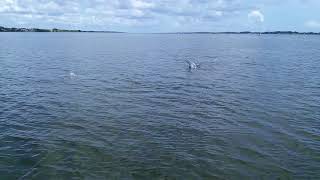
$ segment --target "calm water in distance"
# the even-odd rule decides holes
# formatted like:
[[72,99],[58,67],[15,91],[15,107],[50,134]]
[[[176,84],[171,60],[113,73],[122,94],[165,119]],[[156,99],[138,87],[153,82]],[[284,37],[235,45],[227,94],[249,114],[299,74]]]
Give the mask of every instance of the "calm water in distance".
[[[0,33],[0,179],[143,179],[320,179],[320,36],[264,35],[197,35],[141,34],[49,33]],[[186,58],[200,63],[201,68],[190,72],[187,67]]]

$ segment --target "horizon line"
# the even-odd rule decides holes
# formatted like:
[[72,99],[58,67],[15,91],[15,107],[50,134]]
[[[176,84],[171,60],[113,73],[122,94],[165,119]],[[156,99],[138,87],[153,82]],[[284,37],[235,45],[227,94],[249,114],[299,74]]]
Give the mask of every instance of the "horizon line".
[[320,36],[320,30],[319,32],[311,31],[306,31],[286,30],[282,30],[262,31],[252,31],[248,30],[240,31],[183,31],[163,32],[127,32],[123,31],[105,30],[91,30],[71,29],[47,28],[39,28],[31,27],[33,28],[17,27],[8,27],[0,26],[0,32],[86,32],[90,32],[95,33],[93,32],[100,33],[118,33],[139,34],[319,34]]

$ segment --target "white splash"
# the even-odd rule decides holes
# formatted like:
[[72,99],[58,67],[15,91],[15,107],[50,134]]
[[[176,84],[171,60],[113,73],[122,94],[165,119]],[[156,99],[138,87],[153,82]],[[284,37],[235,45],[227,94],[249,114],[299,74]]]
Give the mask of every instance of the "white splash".
[[69,74],[70,77],[75,77],[77,75],[75,73],[71,71]]

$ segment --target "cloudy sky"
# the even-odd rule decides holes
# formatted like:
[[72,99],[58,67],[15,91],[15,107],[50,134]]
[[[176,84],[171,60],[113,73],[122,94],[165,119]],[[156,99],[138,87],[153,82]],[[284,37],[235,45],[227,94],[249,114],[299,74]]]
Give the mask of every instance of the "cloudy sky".
[[188,31],[246,31],[244,30],[256,31],[289,30],[304,31],[320,31],[320,0],[0,0],[0,26],[17,27],[59,28],[72,29],[95,30],[112,30],[130,32],[165,32]]

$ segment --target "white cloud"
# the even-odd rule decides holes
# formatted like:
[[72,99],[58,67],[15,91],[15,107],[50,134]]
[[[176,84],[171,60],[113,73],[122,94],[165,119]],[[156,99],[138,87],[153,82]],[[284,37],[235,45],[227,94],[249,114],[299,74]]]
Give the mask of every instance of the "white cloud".
[[[17,26],[25,23],[28,27],[33,26],[49,28],[57,27],[58,28],[72,28],[101,30],[112,29],[124,31],[130,31],[137,27],[147,32],[150,27],[157,31],[161,29],[165,31],[171,31],[178,27],[184,31],[201,30],[215,31],[220,27],[230,27],[225,24],[238,24],[240,17],[246,16],[248,11],[259,7],[256,2],[249,2],[238,0],[0,0],[0,25]],[[248,16],[253,22],[264,22],[264,15],[258,10],[250,12]]]
[[263,14],[258,10],[254,10],[252,11],[248,14],[248,18],[249,20],[254,22],[256,23],[260,23],[264,22],[265,18]]
[[151,2],[146,2],[142,0],[131,0],[131,3],[134,8],[138,8],[145,9],[149,8],[154,7],[154,4]]
[[320,28],[320,22],[319,21],[311,20],[309,22],[308,20],[305,24],[306,27],[313,28]]
[[[155,0],[91,0],[90,2],[86,0],[0,0],[0,16],[11,17],[20,22],[24,21],[28,22],[32,18],[25,18],[28,17],[37,17],[39,24],[47,23],[48,24],[75,24],[92,25],[93,23],[100,26],[111,24],[127,25],[148,24],[153,24],[156,22],[160,24],[172,24],[179,23],[182,18],[184,24],[199,22],[213,22],[232,14],[238,10],[238,0],[161,0],[163,1]],[[34,23],[36,25],[35,18]]]

